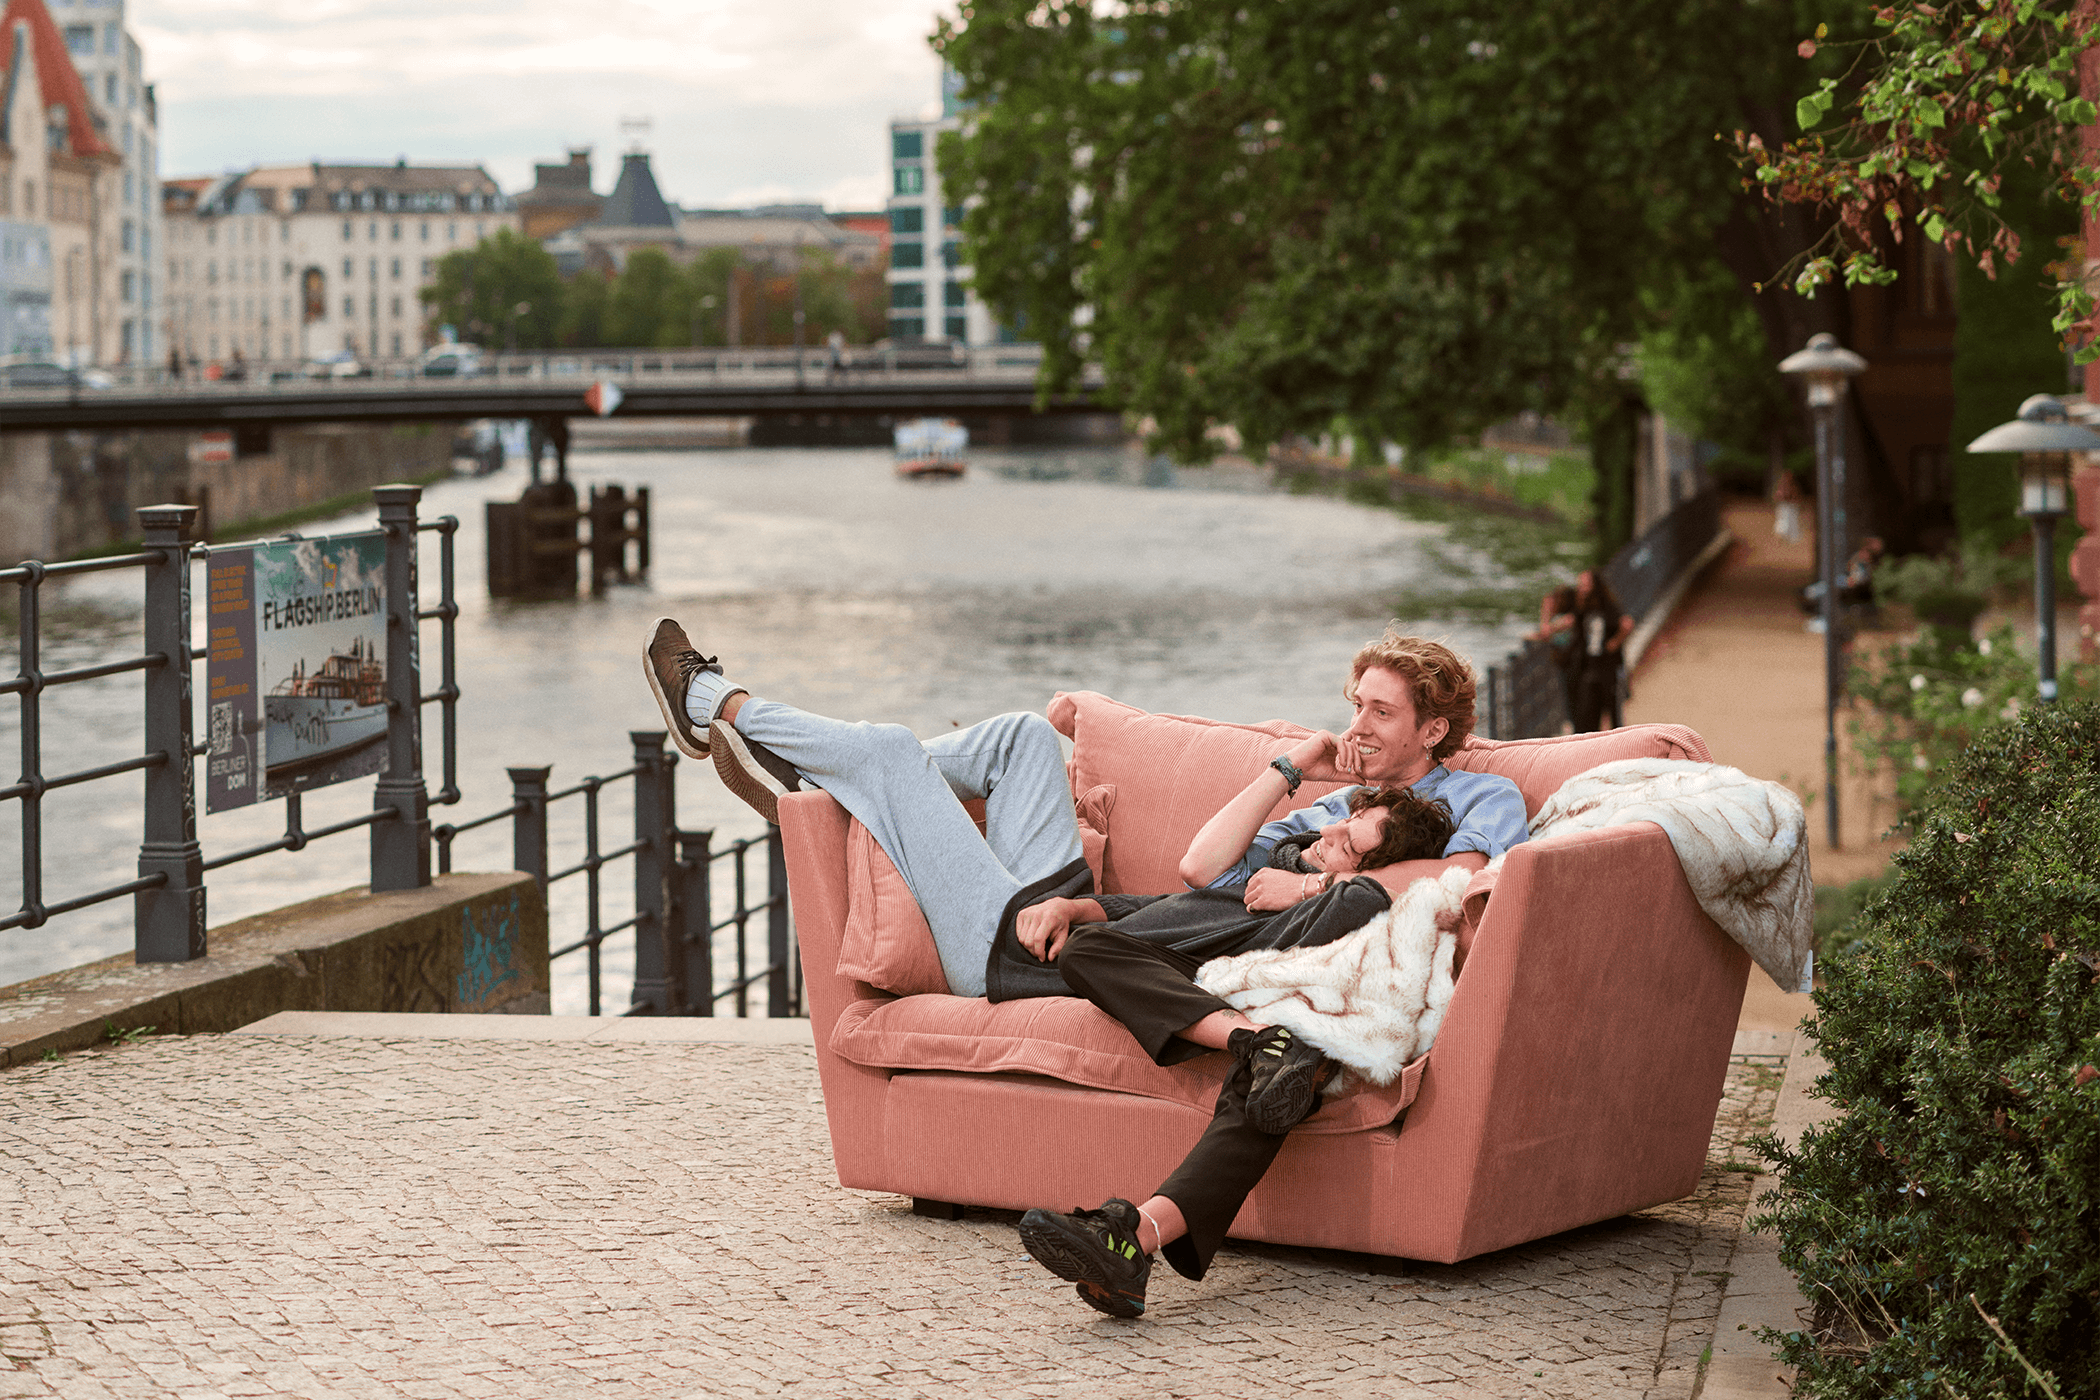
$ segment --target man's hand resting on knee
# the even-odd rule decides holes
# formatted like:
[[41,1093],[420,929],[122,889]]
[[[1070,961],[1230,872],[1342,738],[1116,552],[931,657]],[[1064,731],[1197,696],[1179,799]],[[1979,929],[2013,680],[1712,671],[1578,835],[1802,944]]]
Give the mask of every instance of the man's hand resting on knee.
[[1073,923],[1107,922],[1105,911],[1096,900],[1054,897],[1021,910],[1016,917],[1016,937],[1024,949],[1044,962],[1054,961],[1062,950]]

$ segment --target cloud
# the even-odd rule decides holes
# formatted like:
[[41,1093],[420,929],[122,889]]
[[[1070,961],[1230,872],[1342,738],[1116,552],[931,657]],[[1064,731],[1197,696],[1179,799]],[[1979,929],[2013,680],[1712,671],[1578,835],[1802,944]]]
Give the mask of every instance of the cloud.
[[654,167],[668,198],[692,205],[731,205],[737,192],[765,189],[874,205],[884,189],[887,120],[920,112],[938,90],[938,64],[924,40],[934,23],[933,0],[701,0],[509,0],[503,5],[434,0],[133,0],[131,15],[159,101],[164,175],[313,159],[483,161],[508,191],[529,186],[533,162],[560,160],[567,145],[593,145],[600,191],[610,187],[625,116],[647,116]]

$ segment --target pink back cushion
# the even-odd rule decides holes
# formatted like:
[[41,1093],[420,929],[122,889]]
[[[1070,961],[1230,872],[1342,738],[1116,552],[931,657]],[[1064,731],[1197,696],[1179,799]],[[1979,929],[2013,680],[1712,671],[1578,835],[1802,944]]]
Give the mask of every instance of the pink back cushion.
[[[1148,713],[1094,692],[1059,693],[1046,709],[1049,720],[1076,746],[1068,767],[1074,792],[1085,793],[1100,785],[1114,784],[1116,798],[1106,814],[1103,889],[1111,893],[1152,894],[1180,892],[1179,863],[1195,833],[1273,759],[1312,731],[1278,719],[1252,725],[1226,723],[1203,718]],[[1280,801],[1268,816],[1271,820],[1344,786],[1336,783],[1305,783],[1294,798]]]
[[924,993],[947,993],[949,989],[928,924],[901,874],[866,827],[856,820],[849,820],[847,839],[848,910],[836,967],[839,974],[903,996]]

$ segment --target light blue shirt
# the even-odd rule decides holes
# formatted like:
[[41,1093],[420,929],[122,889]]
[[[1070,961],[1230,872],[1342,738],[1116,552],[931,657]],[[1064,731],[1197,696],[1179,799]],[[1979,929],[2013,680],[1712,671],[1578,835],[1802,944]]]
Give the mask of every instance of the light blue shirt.
[[[1445,857],[1476,851],[1492,859],[1528,839],[1528,820],[1521,792],[1511,780],[1498,775],[1450,770],[1439,764],[1410,787],[1418,796],[1447,804],[1457,829],[1442,853]],[[1288,837],[1318,830],[1349,817],[1349,798],[1359,789],[1353,786],[1341,789],[1260,828],[1242,859],[1211,882],[1210,889],[1245,883],[1255,871],[1265,868],[1276,845]]]

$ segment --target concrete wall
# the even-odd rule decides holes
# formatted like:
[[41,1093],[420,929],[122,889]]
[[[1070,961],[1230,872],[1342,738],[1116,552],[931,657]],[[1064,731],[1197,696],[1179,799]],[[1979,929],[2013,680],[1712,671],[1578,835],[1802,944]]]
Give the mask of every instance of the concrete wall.
[[210,932],[208,956],[186,963],[140,965],[125,955],[0,989],[0,1065],[25,1063],[49,1052],[84,1048],[120,1031],[150,1026],[163,1035],[225,1032],[286,1010],[545,1014],[549,1009],[549,947],[544,903],[535,880],[519,872],[441,875],[426,889],[373,894],[357,888],[230,924]]
[[198,504],[206,510],[210,530],[223,535],[246,521],[286,514],[387,482],[425,479],[450,468],[453,429],[444,423],[383,426],[307,426],[246,433],[231,461],[196,461],[199,433],[170,431],[0,435],[0,564],[28,558],[61,559],[138,537],[137,507],[169,502]]

